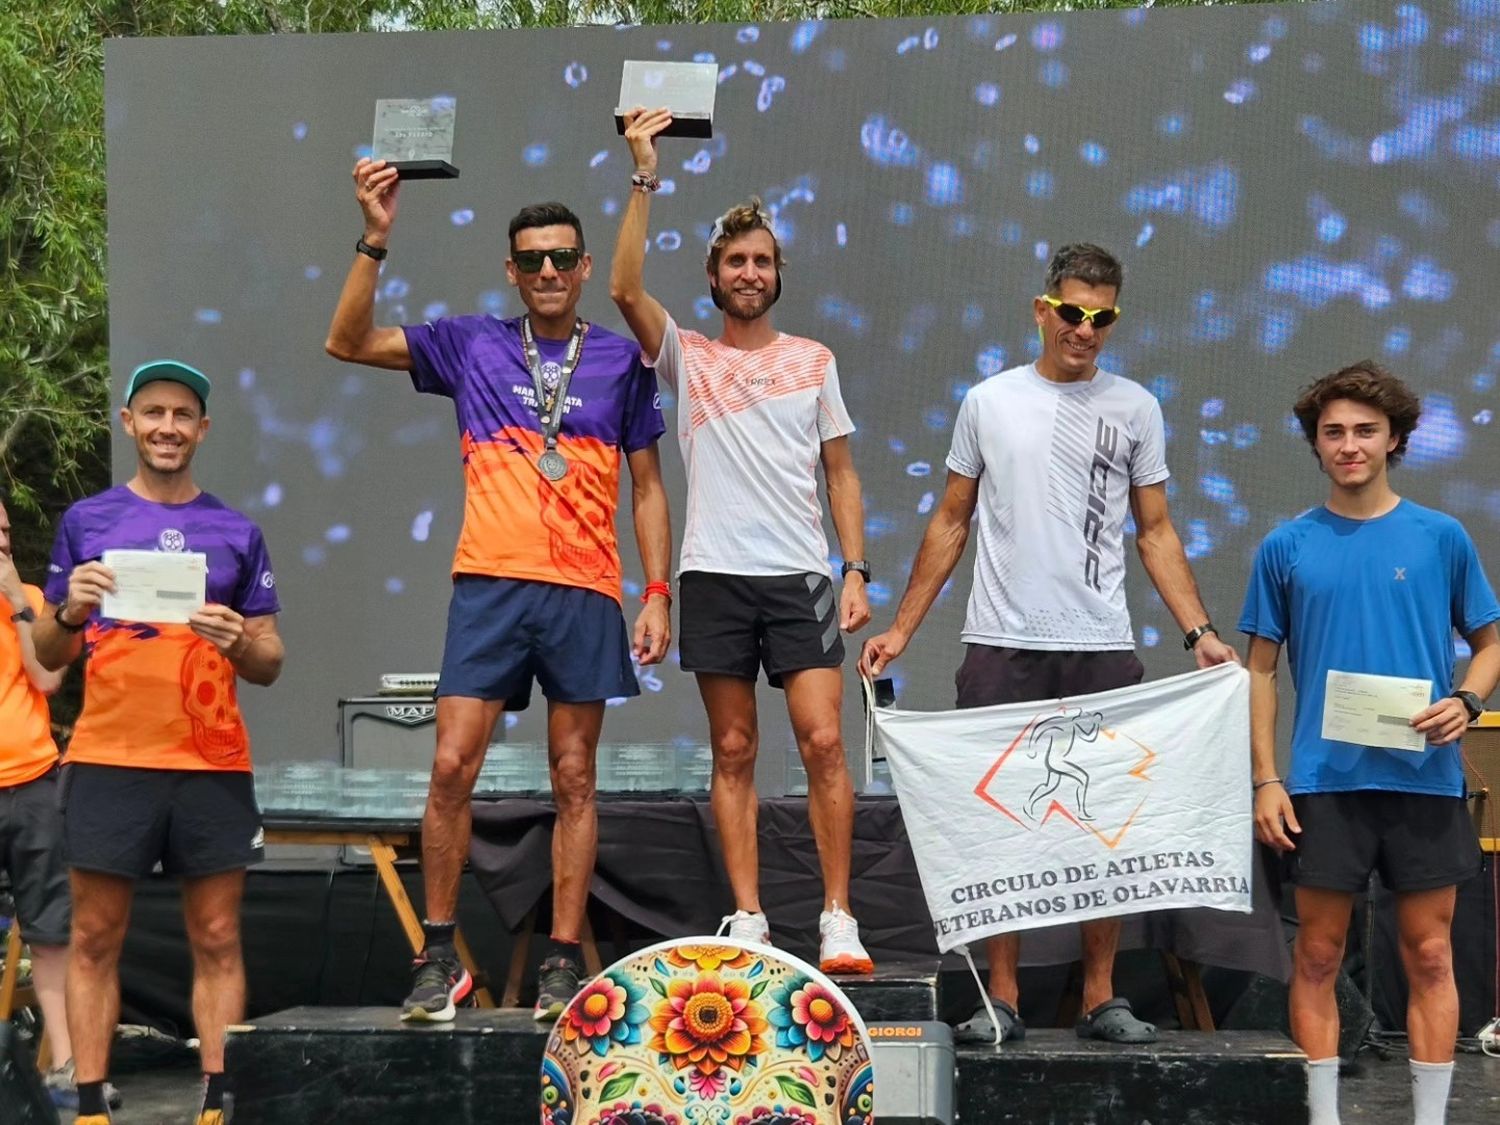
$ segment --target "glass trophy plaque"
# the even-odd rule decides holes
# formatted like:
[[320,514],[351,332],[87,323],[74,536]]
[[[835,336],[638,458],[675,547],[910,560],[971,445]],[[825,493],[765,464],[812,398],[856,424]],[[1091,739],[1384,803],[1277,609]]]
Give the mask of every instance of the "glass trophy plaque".
[[396,168],[401,179],[457,178],[460,172],[452,163],[456,115],[456,100],[449,96],[429,99],[379,99],[376,103],[372,159],[386,161]]
[[623,63],[621,87],[615,115],[618,133],[625,132],[624,113],[635,108],[668,108],[674,120],[661,135],[698,138],[711,138],[718,73],[718,64],[628,60]]

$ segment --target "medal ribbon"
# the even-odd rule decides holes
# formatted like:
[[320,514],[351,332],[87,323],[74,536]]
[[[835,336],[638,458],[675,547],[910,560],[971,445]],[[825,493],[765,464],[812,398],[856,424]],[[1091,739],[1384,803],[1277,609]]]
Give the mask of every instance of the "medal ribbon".
[[554,453],[566,403],[567,390],[580,359],[584,339],[589,329],[588,323],[580,318],[576,319],[560,376],[551,396],[547,395],[542,374],[542,363],[528,314],[522,318],[521,326],[524,349],[535,392],[545,451]]

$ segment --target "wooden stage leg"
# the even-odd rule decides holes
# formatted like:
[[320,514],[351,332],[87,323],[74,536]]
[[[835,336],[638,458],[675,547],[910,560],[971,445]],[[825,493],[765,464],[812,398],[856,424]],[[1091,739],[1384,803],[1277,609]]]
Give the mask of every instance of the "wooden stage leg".
[[[420,920],[406,892],[395,865],[396,853],[394,848],[379,837],[371,835],[366,842],[380,878],[414,953],[420,953],[425,942]],[[455,929],[455,947],[461,961],[478,984],[479,970],[461,933]],[[494,1008],[495,1003],[487,987],[476,985],[475,996],[480,1007]]]
[[530,947],[535,928],[537,910],[534,906],[524,917],[515,937],[505,986],[502,997],[502,1007],[514,1008],[519,1006],[520,991],[530,954]]
[[1181,1027],[1186,1030],[1213,1031],[1215,1026],[1202,985],[1200,966],[1195,962],[1180,959],[1172,953],[1162,951],[1162,957]]
[[[521,988],[525,978],[537,919],[537,910],[534,906],[525,916],[514,937],[514,943],[501,1003],[504,1008],[519,1007]],[[586,912],[581,927],[580,938],[585,972],[589,978],[598,976],[602,969],[602,964],[589,918]]]

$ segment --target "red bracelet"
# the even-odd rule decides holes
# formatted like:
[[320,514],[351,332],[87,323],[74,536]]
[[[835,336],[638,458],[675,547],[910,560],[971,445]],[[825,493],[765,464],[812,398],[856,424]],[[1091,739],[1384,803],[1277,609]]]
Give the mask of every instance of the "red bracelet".
[[641,598],[642,604],[647,603],[653,595],[658,594],[667,599],[671,603],[671,591],[669,583],[665,581],[647,582]]

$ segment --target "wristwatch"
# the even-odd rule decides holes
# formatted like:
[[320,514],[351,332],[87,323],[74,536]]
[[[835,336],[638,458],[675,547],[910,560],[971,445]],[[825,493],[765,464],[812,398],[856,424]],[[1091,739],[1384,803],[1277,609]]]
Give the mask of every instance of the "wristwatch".
[[1464,706],[1467,712],[1469,721],[1475,721],[1485,710],[1483,701],[1476,693],[1465,690],[1458,690],[1451,693],[1452,697],[1458,699]]
[[1210,622],[1206,622],[1186,633],[1184,637],[1184,648],[1188,651],[1193,651],[1196,645],[1206,634],[1211,633],[1218,635],[1218,629]]
[[388,248],[373,246],[360,237],[357,242],[355,248],[356,252],[367,256],[377,261],[383,261],[388,255]]
[[12,623],[34,623],[36,620],[36,614],[30,606],[26,606],[9,616]]
[[841,568],[841,577],[845,577],[852,572],[859,572],[867,584],[871,581],[871,570],[868,562],[861,560],[845,560]]
[[86,628],[89,619],[87,615],[83,621],[75,624],[68,621],[62,616],[71,603],[65,601],[58,608],[53,617],[54,622],[58,628],[69,634],[82,632]]

